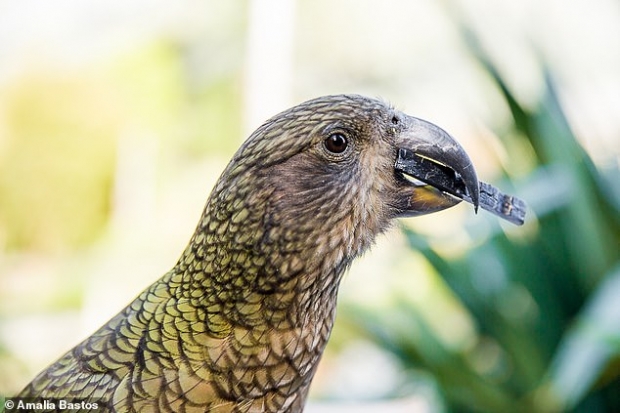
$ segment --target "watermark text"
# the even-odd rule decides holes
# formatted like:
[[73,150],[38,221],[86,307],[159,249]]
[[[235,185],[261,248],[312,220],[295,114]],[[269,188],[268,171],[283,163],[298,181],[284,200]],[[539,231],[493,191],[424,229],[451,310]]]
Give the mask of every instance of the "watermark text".
[[33,412],[52,412],[81,413],[90,412],[95,413],[104,411],[105,404],[100,402],[83,400],[44,398],[18,398],[20,397],[7,398],[0,396],[0,413]]

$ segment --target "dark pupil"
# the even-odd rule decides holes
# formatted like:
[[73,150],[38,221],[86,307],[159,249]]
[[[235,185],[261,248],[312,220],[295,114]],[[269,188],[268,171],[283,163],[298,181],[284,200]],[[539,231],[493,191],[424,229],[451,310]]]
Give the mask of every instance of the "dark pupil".
[[336,133],[329,136],[325,142],[325,146],[330,152],[337,153],[342,153],[346,149],[347,145],[347,140],[345,136],[339,133]]

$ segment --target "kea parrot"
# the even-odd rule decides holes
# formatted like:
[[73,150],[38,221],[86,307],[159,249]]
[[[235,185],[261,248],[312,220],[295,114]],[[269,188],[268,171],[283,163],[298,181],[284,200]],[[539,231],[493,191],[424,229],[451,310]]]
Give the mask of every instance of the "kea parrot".
[[398,218],[418,216],[442,210],[461,202],[460,198],[407,175],[394,165],[400,150],[407,150],[450,170],[463,184],[471,202],[478,206],[479,184],[472,162],[462,147],[445,131],[431,123],[402,113],[383,101],[356,95],[333,95],[313,99],[293,107],[269,119],[246,140],[230,161],[212,190],[192,238],[175,265],[107,323],[36,376],[17,397],[26,400],[60,399],[96,402],[100,412],[209,412],[213,413],[302,412],[314,374],[333,327],[339,283],[353,260],[373,245],[374,240]]

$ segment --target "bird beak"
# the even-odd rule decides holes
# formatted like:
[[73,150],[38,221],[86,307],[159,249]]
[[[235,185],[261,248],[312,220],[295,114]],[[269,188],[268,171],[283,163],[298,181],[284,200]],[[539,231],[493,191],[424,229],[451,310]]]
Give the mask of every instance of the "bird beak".
[[403,120],[403,128],[396,138],[397,158],[395,162],[395,171],[402,188],[398,202],[399,216],[413,216],[426,214],[442,210],[457,204],[462,200],[452,195],[467,194],[477,211],[479,196],[479,185],[476,173],[470,158],[458,142],[444,130],[429,122],[414,117],[406,116]]

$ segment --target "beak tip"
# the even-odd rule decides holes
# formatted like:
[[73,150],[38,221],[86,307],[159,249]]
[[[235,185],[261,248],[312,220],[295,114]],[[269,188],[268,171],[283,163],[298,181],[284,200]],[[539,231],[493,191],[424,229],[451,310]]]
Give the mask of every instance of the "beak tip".
[[479,184],[477,180],[476,180],[474,184],[472,186],[476,185],[475,186],[475,190],[472,195],[472,202],[474,206],[474,210],[477,215],[479,209],[480,203],[480,197]]
[[461,178],[466,190],[465,192],[469,197],[471,204],[473,204],[475,213],[477,214],[479,209],[480,201],[480,186],[475,169],[474,170],[473,165],[468,158],[469,164],[467,167],[463,168],[461,172]]

